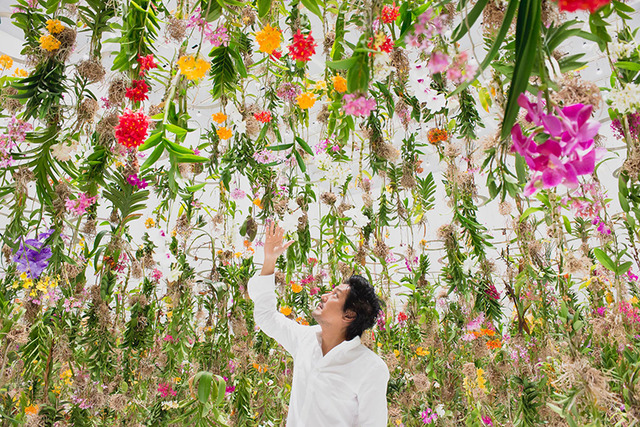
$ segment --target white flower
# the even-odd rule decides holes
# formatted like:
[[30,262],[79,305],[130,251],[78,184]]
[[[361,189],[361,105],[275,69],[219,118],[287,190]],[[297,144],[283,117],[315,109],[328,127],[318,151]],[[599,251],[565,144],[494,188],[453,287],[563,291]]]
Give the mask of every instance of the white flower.
[[630,83],[621,89],[613,88],[607,97],[611,104],[611,108],[622,114],[634,113],[640,106],[640,85],[632,83]]
[[373,69],[374,67],[374,80],[378,81],[382,81],[386,79],[392,71],[390,54],[383,52],[375,55],[374,58]]
[[439,415],[437,416],[441,417],[445,416],[446,412],[442,403],[439,403],[435,408],[435,412]]
[[621,59],[628,58],[631,56],[636,48],[633,44],[625,42],[616,41],[609,44],[609,50],[611,57],[612,61],[617,61]]
[[168,409],[177,409],[178,407],[179,406],[177,401],[163,401],[162,403],[163,409],[167,410]]
[[72,143],[68,144],[64,142],[55,144],[51,146],[51,151],[54,157],[61,162],[65,162],[71,160],[71,156],[78,145],[78,141],[72,141]]
[[365,215],[364,215],[360,209],[349,209],[351,210],[343,212],[346,214],[348,213],[348,215],[354,223],[356,227],[360,228],[364,227],[370,222],[369,218]]
[[434,388],[440,388],[440,385],[436,380],[433,385]]
[[286,233],[291,233],[297,230],[298,223],[298,219],[304,214],[301,209],[290,214],[289,211],[283,215],[283,219],[279,225],[283,228]]
[[171,283],[177,281],[181,274],[181,272],[178,268],[174,268],[173,270],[172,268],[167,278],[168,282]]

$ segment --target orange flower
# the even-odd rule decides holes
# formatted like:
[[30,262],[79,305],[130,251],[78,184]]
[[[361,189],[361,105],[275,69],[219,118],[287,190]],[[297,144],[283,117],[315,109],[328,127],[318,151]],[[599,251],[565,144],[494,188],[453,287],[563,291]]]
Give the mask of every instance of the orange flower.
[[431,144],[436,145],[440,143],[440,142],[444,142],[448,140],[448,134],[447,130],[443,129],[435,128],[433,128],[429,130],[428,135],[428,140]]
[[487,347],[490,349],[496,349],[501,347],[502,343],[500,339],[496,339],[487,342]]
[[54,19],[50,19],[46,21],[47,30],[52,34],[56,34],[61,32],[64,30],[64,26],[61,22],[60,20]]
[[296,282],[292,282],[291,284],[291,288],[293,292],[297,294],[298,293],[302,291],[303,287],[297,283]]
[[257,198],[253,200],[253,204],[260,208],[261,209],[263,209],[262,202],[261,204],[261,199],[259,198]]
[[266,366],[262,366],[254,362],[252,365],[254,369],[256,369],[259,373],[263,373],[267,371],[268,367],[265,365]]
[[482,328],[481,331],[483,335],[492,336],[496,335],[495,334],[495,331],[490,329]]
[[301,317],[297,317],[296,320],[296,322],[302,325],[309,325],[309,322],[305,319]]
[[0,58],[0,68],[4,70],[5,69],[10,69],[13,65],[13,60],[10,56],[6,55],[1,55]]
[[342,93],[346,91],[347,89],[347,83],[345,78],[339,75],[337,75],[332,78],[334,88],[337,92]]
[[220,124],[227,120],[228,116],[225,114],[221,112],[217,112],[217,113],[212,114],[212,118],[216,123]]
[[177,63],[179,67],[182,74],[189,80],[197,80],[205,76],[209,70],[212,65],[202,57],[195,58],[192,54],[180,57]]
[[262,30],[256,33],[256,41],[258,42],[260,51],[268,54],[272,54],[275,50],[279,48],[281,44],[281,32],[277,29],[270,26],[272,25],[266,25]]
[[296,99],[298,104],[301,109],[306,109],[310,108],[315,104],[317,97],[316,95],[310,92],[304,92],[299,95],[298,95]]
[[419,356],[425,356],[429,354],[429,350],[425,349],[422,347],[417,347],[416,350],[416,354]]
[[61,45],[61,42],[52,35],[48,34],[49,35],[42,35],[39,40],[41,48],[42,48],[48,51],[53,51],[59,49]]
[[232,137],[232,132],[229,128],[225,127],[221,127],[217,129],[217,134],[220,139],[225,140],[226,140]]
[[292,311],[291,307],[287,306],[282,306],[279,311],[286,316],[287,316],[291,315]]
[[30,415],[37,415],[39,411],[39,406],[37,405],[31,405],[25,408],[25,414]]
[[25,70],[20,68],[16,68],[13,75],[16,77],[18,77],[23,78],[28,76],[28,72]]

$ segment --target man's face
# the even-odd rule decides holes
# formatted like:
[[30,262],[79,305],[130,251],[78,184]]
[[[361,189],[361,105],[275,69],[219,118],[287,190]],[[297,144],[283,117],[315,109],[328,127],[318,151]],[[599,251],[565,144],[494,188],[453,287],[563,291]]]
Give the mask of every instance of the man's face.
[[321,296],[321,301],[317,307],[313,310],[312,315],[317,322],[321,325],[339,325],[344,322],[344,314],[343,309],[348,293],[350,289],[348,284],[341,284],[333,289],[332,291],[326,293]]

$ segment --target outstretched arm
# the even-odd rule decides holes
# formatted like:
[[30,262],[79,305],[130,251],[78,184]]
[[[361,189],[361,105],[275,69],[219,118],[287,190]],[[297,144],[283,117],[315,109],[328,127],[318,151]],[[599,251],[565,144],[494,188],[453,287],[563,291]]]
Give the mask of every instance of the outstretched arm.
[[277,310],[274,273],[276,260],[294,241],[283,242],[284,231],[272,222],[267,224],[265,236],[264,253],[265,258],[260,275],[255,276],[249,281],[248,288],[249,294],[254,303],[254,318],[257,324],[266,334],[274,339],[295,357],[298,341],[307,328],[287,318]]

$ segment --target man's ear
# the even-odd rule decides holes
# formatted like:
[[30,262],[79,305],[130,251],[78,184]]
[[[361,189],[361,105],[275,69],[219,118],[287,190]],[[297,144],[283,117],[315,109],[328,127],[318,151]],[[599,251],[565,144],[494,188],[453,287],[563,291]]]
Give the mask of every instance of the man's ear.
[[357,317],[355,311],[350,309],[347,309],[343,314],[343,320],[345,320],[349,322],[353,321]]

